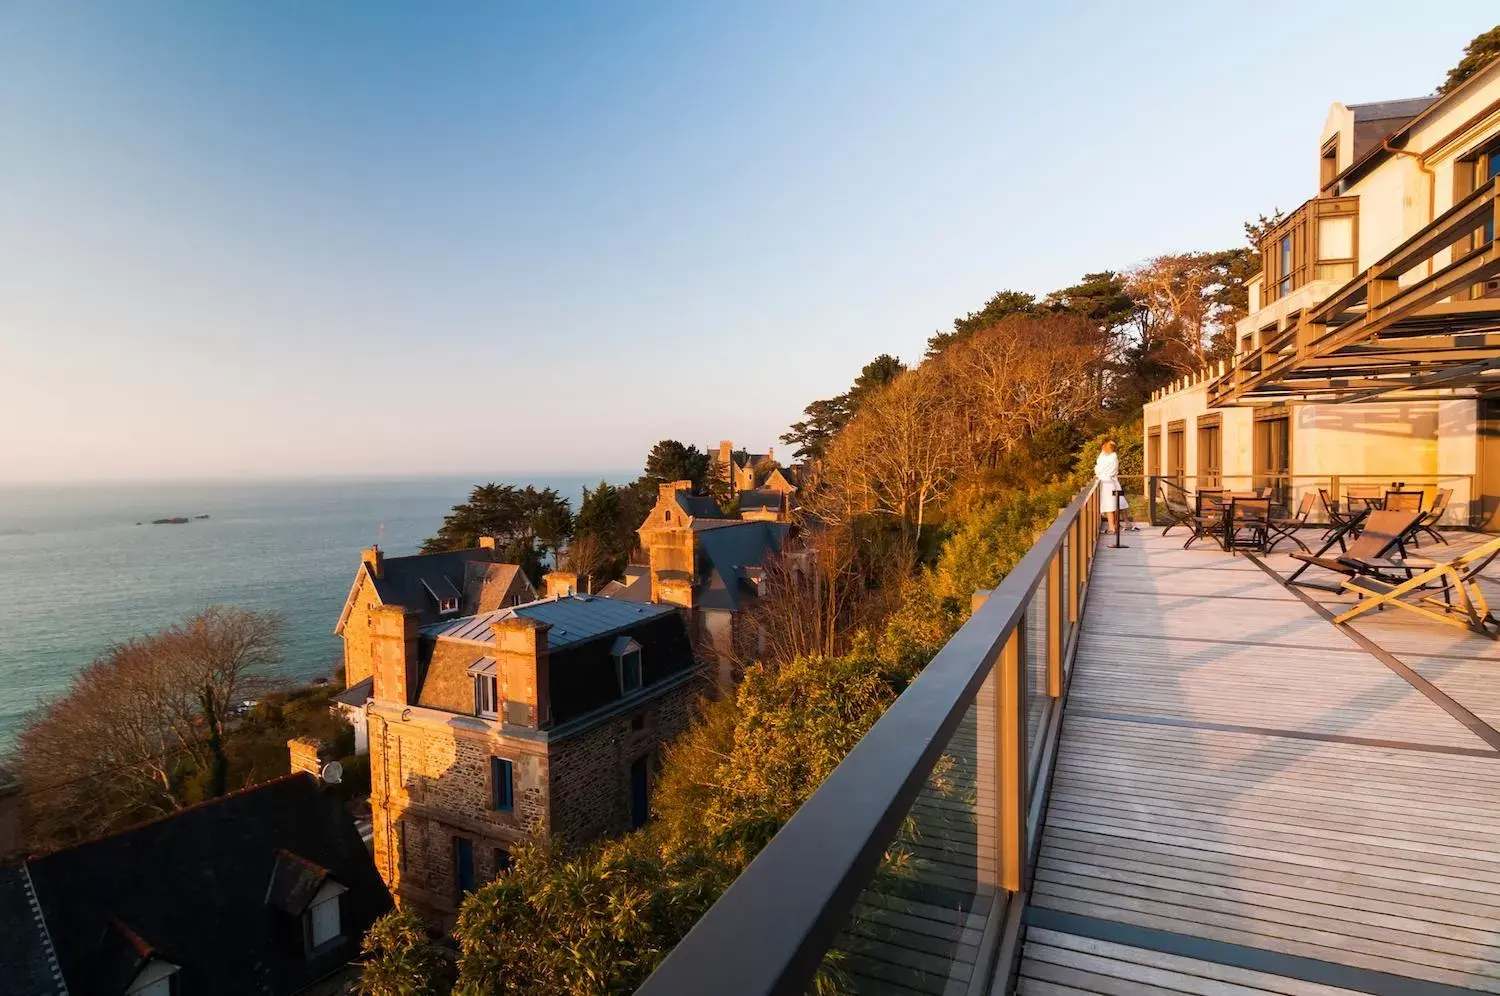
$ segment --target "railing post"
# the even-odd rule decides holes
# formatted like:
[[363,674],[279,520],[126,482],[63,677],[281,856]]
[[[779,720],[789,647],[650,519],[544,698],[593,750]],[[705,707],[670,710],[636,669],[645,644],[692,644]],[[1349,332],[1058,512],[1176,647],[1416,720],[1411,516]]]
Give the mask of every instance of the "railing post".
[[1000,886],[1011,892],[1020,892],[1024,878],[1024,861],[1026,853],[1025,756],[1023,654],[1024,618],[1010,635],[996,664],[996,725],[999,756],[997,787],[999,806],[997,825],[999,848]]
[[1079,571],[1082,529],[1081,525],[1076,519],[1069,530],[1067,545],[1067,554],[1069,558],[1068,577],[1068,620],[1071,625],[1077,625],[1079,617],[1079,597],[1081,581]]
[[1062,663],[1065,628],[1063,617],[1062,562],[1064,551],[1060,550],[1049,561],[1047,581],[1046,625],[1048,680],[1048,695],[1056,699],[1062,695]]

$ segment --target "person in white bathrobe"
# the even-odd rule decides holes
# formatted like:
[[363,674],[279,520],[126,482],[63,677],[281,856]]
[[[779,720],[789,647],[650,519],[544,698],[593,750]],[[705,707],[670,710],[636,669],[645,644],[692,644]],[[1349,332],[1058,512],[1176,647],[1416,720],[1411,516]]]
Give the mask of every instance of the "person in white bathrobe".
[[1123,490],[1119,481],[1119,458],[1116,445],[1113,440],[1107,440],[1103,444],[1095,465],[1095,475],[1099,482],[1100,506],[1106,513],[1108,520],[1108,529],[1112,532],[1117,528],[1116,518],[1119,513],[1123,512],[1125,516],[1125,527],[1131,529],[1136,528],[1130,520],[1128,502],[1123,494],[1115,494]]

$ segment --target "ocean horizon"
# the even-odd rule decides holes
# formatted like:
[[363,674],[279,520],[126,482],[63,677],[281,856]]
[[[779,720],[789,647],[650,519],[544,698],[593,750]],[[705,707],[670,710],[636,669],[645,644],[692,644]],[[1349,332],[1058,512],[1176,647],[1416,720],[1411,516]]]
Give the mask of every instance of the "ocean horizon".
[[[63,693],[72,677],[115,643],[164,628],[210,605],[227,605],[279,614],[284,622],[281,659],[275,676],[298,682],[329,675],[342,658],[342,647],[333,630],[364,548],[377,543],[392,557],[414,553],[476,484],[490,481],[557,489],[577,509],[583,487],[634,480],[638,471],[410,477],[348,477],[0,484],[0,754],[10,747],[28,712]],[[155,518],[187,518],[182,524],[151,524]]]

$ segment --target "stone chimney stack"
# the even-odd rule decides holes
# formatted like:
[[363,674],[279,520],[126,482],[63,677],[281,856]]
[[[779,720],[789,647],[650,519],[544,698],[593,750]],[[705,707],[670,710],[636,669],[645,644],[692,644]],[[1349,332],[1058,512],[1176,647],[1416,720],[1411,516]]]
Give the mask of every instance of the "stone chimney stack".
[[416,698],[419,616],[416,611],[395,604],[372,607],[370,614],[371,657],[373,680],[372,697],[379,702],[410,705]]
[[323,741],[312,737],[296,737],[287,742],[289,753],[290,769],[291,773],[308,772],[320,778],[323,766],[333,758],[330,746]]
[[673,499],[677,492],[685,491],[691,494],[692,490],[692,482],[685,480],[659,484],[659,498],[669,500]]
[[376,579],[383,579],[383,565],[384,555],[379,546],[375,545],[368,549],[362,550],[361,557],[362,563],[368,566],[372,575]]
[[768,460],[774,459],[774,447],[770,447],[768,446],[766,455]]
[[717,458],[719,463],[727,467],[731,463],[733,452],[733,442],[728,440],[724,440],[719,443]]
[[553,571],[543,576],[544,586],[544,597],[551,598],[578,594],[578,578],[577,572]]
[[496,549],[496,538],[492,536],[480,536],[478,541],[479,548],[492,550]]
[[503,704],[501,717],[505,723],[537,729],[551,725],[548,653],[548,633],[550,624],[523,616],[514,615],[490,624],[495,637],[494,656],[499,683],[499,693]]

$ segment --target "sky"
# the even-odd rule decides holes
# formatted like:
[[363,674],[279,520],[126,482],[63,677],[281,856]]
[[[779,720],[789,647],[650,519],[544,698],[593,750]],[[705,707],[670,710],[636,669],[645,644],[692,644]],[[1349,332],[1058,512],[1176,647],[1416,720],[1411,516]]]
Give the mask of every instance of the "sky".
[[637,467],[656,439],[771,447],[809,401],[842,392],[867,360],[885,351],[916,361],[928,337],[1005,287],[1040,293],[1165,252],[1225,248],[1242,242],[1242,221],[1314,194],[1318,138],[1328,105],[1427,94],[1496,16],[1492,1],[1434,4],[1413,24],[1410,4],[1202,3],[955,3],[819,2],[689,3],[133,2],[91,5],[0,1],[0,482],[551,472]]

